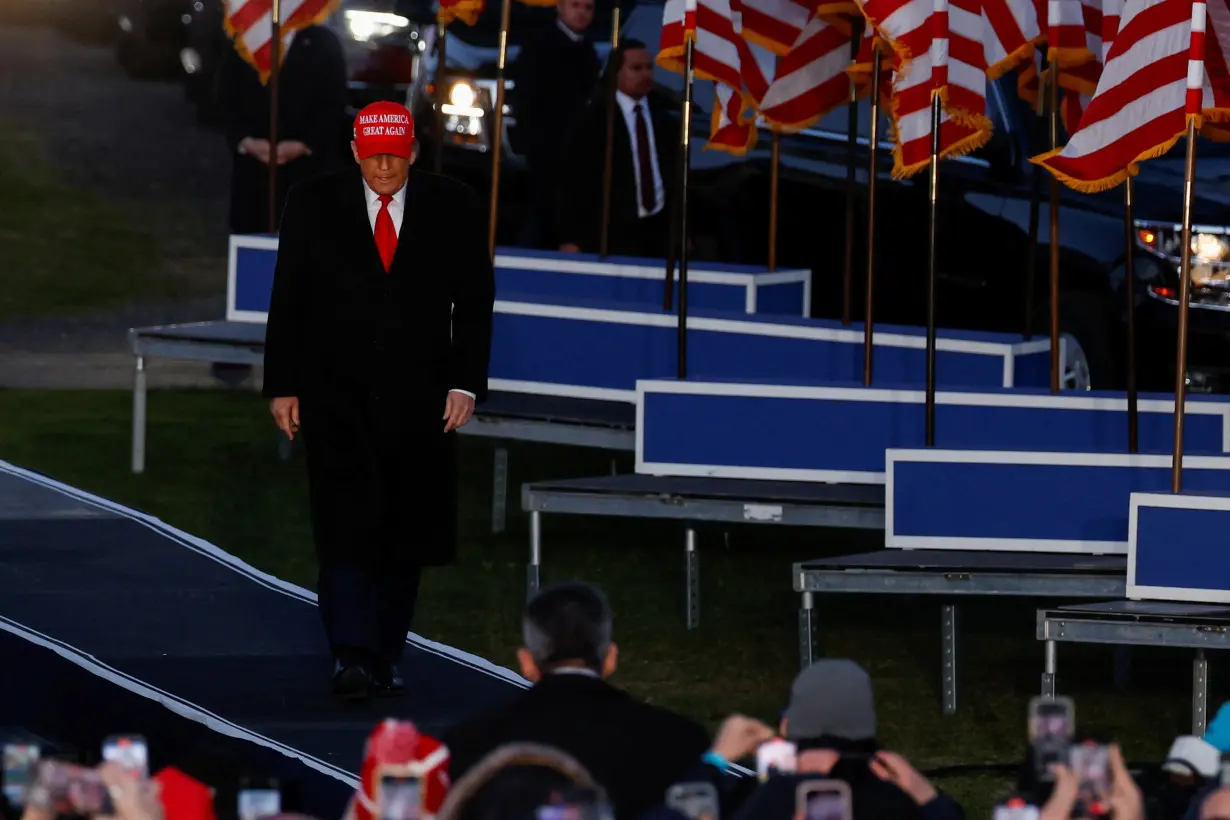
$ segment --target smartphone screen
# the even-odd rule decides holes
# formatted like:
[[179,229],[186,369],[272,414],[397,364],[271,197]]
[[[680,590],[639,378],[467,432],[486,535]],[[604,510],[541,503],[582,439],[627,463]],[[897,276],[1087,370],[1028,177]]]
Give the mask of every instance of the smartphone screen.
[[1109,814],[1108,798],[1110,793],[1111,781],[1109,750],[1107,746],[1094,743],[1084,743],[1070,747],[1070,764],[1078,783],[1077,807],[1079,816],[1092,817],[1100,817]]
[[847,810],[847,805],[843,795],[830,792],[813,792],[808,797],[806,805],[806,820],[844,820],[848,817]]
[[117,763],[125,769],[137,774],[143,778],[148,776],[148,752],[145,739],[139,735],[117,736],[107,737],[103,745],[103,759],[108,762]]
[[833,780],[813,780],[800,783],[796,795],[796,816],[801,816],[807,820],[852,820],[852,806],[850,788],[845,782]]
[[1029,805],[1019,806],[1004,806],[1002,805],[995,808],[993,816],[993,820],[1039,820],[1040,816],[1040,809],[1036,806]]
[[1070,747],[1074,731],[1073,708],[1071,700],[1067,698],[1046,699],[1036,697],[1030,701],[1029,718],[1029,737],[1033,755],[1035,769],[1039,778],[1045,780],[1050,779],[1049,766],[1055,763],[1064,763],[1068,761]]
[[797,762],[797,752],[795,743],[780,739],[775,739],[762,744],[757,751],[757,774],[762,781],[767,779],[774,774],[788,774],[796,772]]
[[419,820],[421,813],[420,781],[417,777],[407,776],[386,775],[381,778],[380,798],[381,820]]
[[240,791],[238,797],[238,820],[263,820],[281,813],[281,802],[279,789],[264,787],[262,788],[245,788]]
[[677,784],[668,789],[666,802],[667,806],[682,814],[690,820],[718,820],[720,809],[716,790],[710,783],[697,782]]
[[3,748],[3,794],[8,803],[14,807],[24,806],[29,788],[35,781],[40,754],[39,747],[32,745],[7,744]]

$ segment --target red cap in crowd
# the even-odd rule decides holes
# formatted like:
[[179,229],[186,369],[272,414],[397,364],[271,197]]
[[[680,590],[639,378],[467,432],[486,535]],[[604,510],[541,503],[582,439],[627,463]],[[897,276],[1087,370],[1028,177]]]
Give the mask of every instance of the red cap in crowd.
[[163,807],[166,820],[215,820],[212,790],[204,784],[173,767],[168,767],[157,773],[152,779],[160,784],[159,796]]
[[420,733],[413,723],[387,719],[379,724],[369,736],[361,772],[361,785],[354,802],[355,820],[378,820],[381,816],[381,779],[386,776],[409,778],[417,781],[416,793],[420,802],[418,816],[424,820],[431,820],[439,810],[450,787],[448,774],[449,756],[447,748],[436,739]]
[[354,139],[360,160],[382,154],[388,154],[406,159],[410,159],[414,140],[414,126],[413,119],[408,109],[398,103],[383,101],[368,105],[358,113],[354,123]]

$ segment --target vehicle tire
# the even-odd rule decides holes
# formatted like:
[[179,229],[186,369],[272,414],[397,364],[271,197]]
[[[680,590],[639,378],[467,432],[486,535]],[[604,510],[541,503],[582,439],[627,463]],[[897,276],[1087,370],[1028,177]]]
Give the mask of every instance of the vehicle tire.
[[[1061,291],[1059,295],[1060,336],[1069,340],[1063,351],[1066,359],[1063,363],[1061,390],[1110,390],[1122,388],[1124,378],[1116,352],[1120,347],[1111,336],[1116,325],[1108,296],[1090,291]],[[1044,303],[1040,311],[1035,311],[1035,337],[1046,337],[1049,332],[1049,305],[1045,304],[1048,298],[1045,283],[1041,282],[1035,298]]]

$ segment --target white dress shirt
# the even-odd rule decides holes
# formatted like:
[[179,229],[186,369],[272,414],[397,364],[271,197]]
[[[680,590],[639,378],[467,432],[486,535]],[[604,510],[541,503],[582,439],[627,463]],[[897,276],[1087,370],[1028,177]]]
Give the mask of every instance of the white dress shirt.
[[[401,189],[393,195],[393,199],[388,206],[389,213],[396,233],[399,238],[404,214],[407,185],[403,185]],[[374,236],[377,218],[382,206],[379,195],[364,181],[364,190],[369,220]],[[449,391],[461,393],[473,399],[477,399],[474,393],[460,389],[453,389]]]
[[[618,90],[616,96],[628,130],[635,174],[636,196],[638,215],[642,218],[658,214],[664,206],[664,185],[659,165],[652,119],[646,97],[636,100]],[[649,140],[649,154],[651,159],[654,196],[654,206],[652,210],[647,211],[641,202],[640,189],[642,174],[646,172],[639,165],[639,159],[635,111],[639,107],[644,118]]]
[[581,43],[584,39],[584,34],[575,32],[569,28],[561,20],[557,19],[556,23],[559,29],[570,39],[575,43]]

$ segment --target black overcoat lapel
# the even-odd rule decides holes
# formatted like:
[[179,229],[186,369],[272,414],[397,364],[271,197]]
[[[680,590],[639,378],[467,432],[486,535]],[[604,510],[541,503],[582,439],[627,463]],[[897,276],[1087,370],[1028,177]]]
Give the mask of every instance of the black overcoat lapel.
[[362,267],[365,272],[384,274],[384,268],[375,241],[374,232],[368,215],[366,198],[367,189],[357,165],[354,171],[345,175],[343,184],[344,189],[339,192],[344,216],[348,224],[347,233],[353,234],[355,252],[361,254],[361,258],[356,260]]

